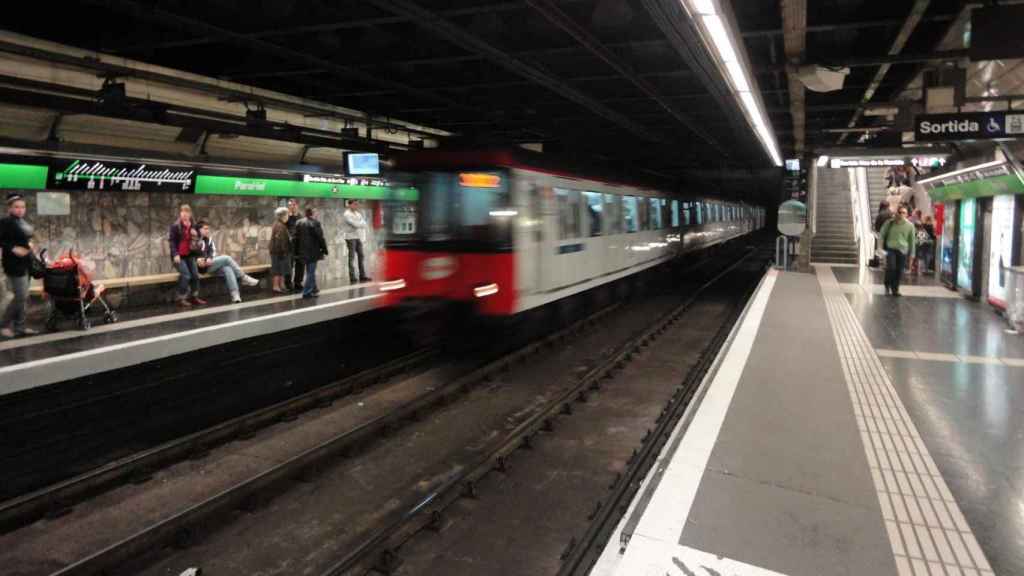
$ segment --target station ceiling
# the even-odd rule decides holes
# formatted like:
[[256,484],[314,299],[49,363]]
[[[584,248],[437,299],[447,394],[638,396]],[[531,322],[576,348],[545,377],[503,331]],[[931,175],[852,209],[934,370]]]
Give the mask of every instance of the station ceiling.
[[[772,165],[733,100],[716,96],[720,81],[704,53],[694,52],[695,30],[685,22],[678,0],[159,0],[55,1],[35,0],[7,13],[4,26],[12,31],[65,44],[273,90],[368,112],[379,118],[396,118],[450,132],[469,141],[493,144],[544,143],[548,148],[625,162],[655,175],[675,178],[692,171],[761,169]],[[944,0],[732,0],[731,7],[784,157],[793,154],[802,133],[806,151],[868,132],[838,132],[874,126],[885,119],[858,114],[865,103],[886,102],[903,92],[925,66],[944,60],[934,53],[965,7],[964,2]],[[786,62],[851,68],[843,89],[825,94],[794,89]],[[801,114],[806,118],[803,130],[793,123]]]

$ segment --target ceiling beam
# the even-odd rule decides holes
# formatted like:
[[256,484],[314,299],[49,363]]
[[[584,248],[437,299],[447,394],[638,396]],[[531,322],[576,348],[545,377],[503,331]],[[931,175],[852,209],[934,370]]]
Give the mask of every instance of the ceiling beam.
[[572,37],[589,51],[646,95],[689,131],[726,157],[731,155],[718,141],[709,134],[689,116],[663,96],[659,90],[634,70],[631,66],[621,59],[595,37],[564,12],[551,0],[526,0],[526,2],[550,22]]
[[[892,57],[900,54],[930,5],[930,0],[915,0],[914,4],[904,23],[889,49],[887,53]],[[876,72],[871,82],[861,98],[861,103],[865,105],[869,103],[891,67],[891,63],[883,63]],[[848,123],[848,128],[854,128],[862,116],[864,108],[859,108]],[[850,132],[845,132],[839,137],[838,144],[843,144]]]
[[[906,19],[883,19],[879,20],[812,25],[807,26],[806,30],[807,34],[828,33],[846,31],[868,30],[876,28],[889,28],[901,26]],[[783,28],[775,29],[749,30],[740,34],[745,38],[768,37],[775,37],[784,36],[785,31]],[[921,22],[952,22],[956,15],[946,14],[923,18]]]
[[228,42],[265,54],[272,55],[309,66],[322,68],[331,74],[394,90],[432,102],[440,103],[459,108],[467,108],[463,103],[435,93],[331,61],[282,46],[245,34],[218,27],[201,20],[183,16],[131,0],[87,0],[87,2],[122,12],[136,20],[144,20],[183,30],[221,38]]
[[[278,28],[243,34],[244,37],[251,39],[265,39],[337,31],[342,30],[408,23],[415,19],[405,16],[393,15],[389,16],[350,19],[326,23]],[[212,31],[195,38],[180,40],[143,43],[116,49],[114,53],[125,54],[135,54],[161,50],[202,46],[217,43],[233,43],[233,37]],[[450,9],[439,13],[445,17],[450,18],[525,9],[521,2],[498,2],[473,7]]]
[[505,68],[536,83],[589,110],[596,115],[620,127],[644,140],[652,142],[667,143],[665,137],[600,103],[559,78],[500,49],[473,33],[453,23],[444,17],[409,0],[365,0],[369,3],[383,10],[414,19],[419,26],[423,27],[439,37],[468,51],[485,55],[488,59]]

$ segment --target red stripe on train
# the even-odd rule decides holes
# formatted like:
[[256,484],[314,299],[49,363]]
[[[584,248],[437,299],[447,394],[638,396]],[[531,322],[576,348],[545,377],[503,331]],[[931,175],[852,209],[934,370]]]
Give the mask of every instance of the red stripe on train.
[[515,253],[458,253],[387,249],[384,253],[384,286],[389,282],[404,281],[404,287],[386,292],[385,303],[390,306],[409,299],[438,299],[456,302],[475,302],[479,313],[486,315],[510,315],[516,312]]

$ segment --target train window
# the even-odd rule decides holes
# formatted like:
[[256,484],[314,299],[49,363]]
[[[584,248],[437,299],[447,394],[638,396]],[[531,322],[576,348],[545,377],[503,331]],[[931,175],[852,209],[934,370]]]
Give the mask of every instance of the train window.
[[401,236],[406,236],[415,234],[417,230],[416,226],[417,220],[417,207],[415,203],[407,202],[391,202],[386,207],[386,213],[390,222],[389,230],[391,234]]
[[625,222],[625,228],[627,233],[637,232],[639,229],[639,224],[638,205],[637,198],[633,196],[625,196],[621,199],[623,200],[623,214]]
[[657,230],[662,228],[662,218],[661,199],[657,198],[649,198],[649,213],[650,229]]
[[678,200],[672,200],[670,204],[670,211],[671,227],[676,228],[680,227],[679,208],[679,204],[680,204]]
[[604,215],[607,226],[606,230],[608,234],[620,234],[623,232],[622,209],[622,201],[620,196],[612,194],[604,194]]
[[703,203],[699,201],[692,203],[693,208],[694,222],[696,225],[700,225],[704,223]]
[[589,236],[594,237],[602,235],[604,217],[603,210],[602,194],[593,192],[583,192],[585,207],[589,221]]
[[580,225],[580,192],[573,190],[555,188],[559,219],[559,240],[578,238],[581,236]]
[[642,197],[637,197],[637,203],[638,225],[639,230],[649,230],[650,228],[649,204],[646,198]]

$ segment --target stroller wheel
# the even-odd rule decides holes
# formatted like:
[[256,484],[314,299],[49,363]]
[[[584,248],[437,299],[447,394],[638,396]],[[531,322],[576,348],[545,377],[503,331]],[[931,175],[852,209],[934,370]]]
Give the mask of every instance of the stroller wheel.
[[91,322],[88,318],[84,317],[80,317],[78,321],[78,325],[79,329],[84,330],[89,330],[91,327]]
[[118,319],[116,312],[110,311],[105,314],[104,318],[104,322],[107,324],[117,323]]

